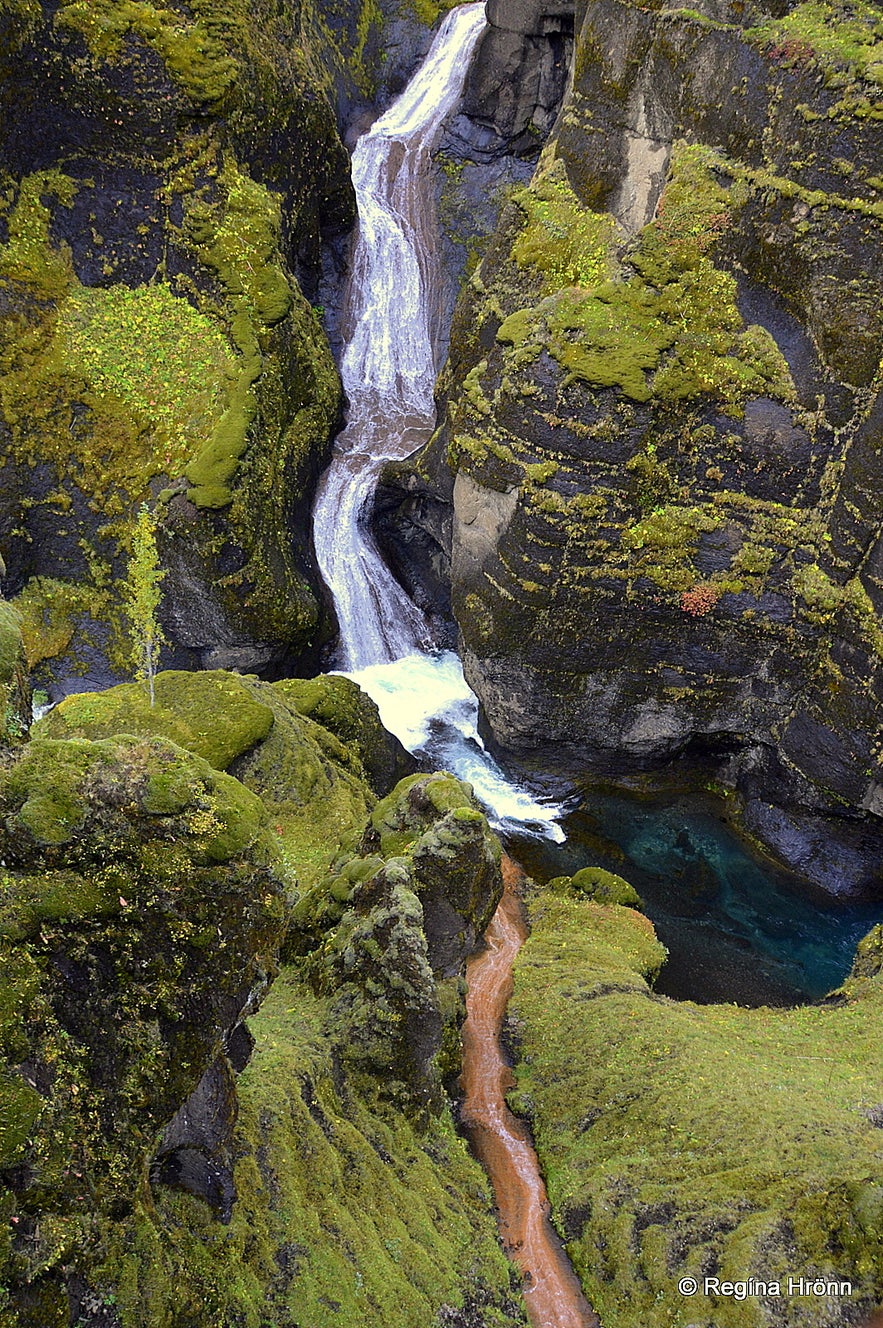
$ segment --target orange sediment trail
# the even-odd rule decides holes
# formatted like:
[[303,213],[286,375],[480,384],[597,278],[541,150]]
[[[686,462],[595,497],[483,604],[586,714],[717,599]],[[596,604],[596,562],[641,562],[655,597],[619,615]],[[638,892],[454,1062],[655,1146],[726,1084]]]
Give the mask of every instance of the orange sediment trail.
[[527,1311],[534,1328],[600,1328],[599,1319],[590,1307],[549,1219],[550,1209],[537,1158],[524,1125],[507,1109],[504,1092],[513,1084],[511,1071],[504,1061],[499,1039],[506,1006],[513,990],[513,961],[527,933],[517,887],[524,874],[514,861],[504,856],[503,871],[505,890],[499,906],[485,934],[486,949],[471,960],[467,969],[467,1017],[463,1027],[462,1120],[477,1154],[489,1176],[496,1198],[501,1234],[508,1253],[522,1273]]

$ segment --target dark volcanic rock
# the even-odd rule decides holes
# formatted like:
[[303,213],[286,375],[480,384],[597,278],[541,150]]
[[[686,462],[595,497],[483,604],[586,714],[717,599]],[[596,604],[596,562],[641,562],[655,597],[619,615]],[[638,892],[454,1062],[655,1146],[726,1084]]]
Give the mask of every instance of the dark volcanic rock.
[[[301,288],[315,295],[323,243],[347,230],[354,217],[349,167],[328,95],[333,70],[341,85],[369,77],[357,60],[347,62],[325,38],[319,7],[234,0],[224,5],[60,5],[5,6],[0,47],[0,165],[7,185],[0,234],[0,355],[6,384],[0,426],[6,477],[0,534],[12,594],[47,576],[79,594],[81,615],[55,674],[61,684],[72,669],[102,679],[126,667],[119,583],[125,575],[133,515],[144,501],[156,506],[164,566],[164,621],[171,644],[167,662],[220,664],[269,672],[313,659],[331,627],[322,604],[310,541],[310,498],[339,418],[339,385],[324,334]],[[356,13],[339,20],[341,42],[355,38]]]
[[[443,608],[447,564],[465,665],[497,742],[525,759],[613,777],[662,768],[682,752],[726,752],[719,774],[744,793],[751,830],[825,889],[851,893],[880,888],[881,767],[877,741],[883,673],[879,517],[883,244],[879,196],[879,65],[849,47],[849,12],[833,0],[812,22],[768,9],[706,4],[698,11],[657,11],[614,0],[577,5],[573,82],[531,188],[517,191],[457,308],[442,387],[443,427],[423,454],[386,471],[378,509],[386,539],[426,602]],[[486,42],[514,52],[510,33],[530,6],[510,6]],[[502,125],[522,123],[524,114],[503,92],[491,104]]]

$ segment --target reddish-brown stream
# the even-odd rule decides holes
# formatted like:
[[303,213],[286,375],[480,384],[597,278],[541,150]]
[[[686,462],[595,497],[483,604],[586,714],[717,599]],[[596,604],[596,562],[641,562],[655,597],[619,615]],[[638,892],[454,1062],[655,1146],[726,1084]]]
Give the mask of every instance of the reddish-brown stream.
[[583,1295],[577,1279],[549,1219],[550,1209],[538,1162],[525,1127],[507,1108],[504,1094],[514,1081],[503,1056],[499,1038],[506,1006],[512,992],[514,959],[527,934],[517,887],[524,874],[511,859],[503,857],[504,895],[485,935],[486,949],[470,960],[467,970],[467,1016],[463,1029],[462,1119],[474,1148],[490,1178],[495,1195],[504,1245],[523,1275],[526,1306],[534,1328],[600,1328],[599,1321]]

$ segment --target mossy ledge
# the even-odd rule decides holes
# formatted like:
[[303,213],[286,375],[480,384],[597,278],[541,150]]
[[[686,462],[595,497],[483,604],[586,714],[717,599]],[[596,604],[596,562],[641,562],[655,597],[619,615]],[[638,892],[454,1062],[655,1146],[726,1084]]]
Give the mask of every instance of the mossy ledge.
[[[861,943],[853,972],[841,991],[819,1006],[780,1010],[695,1005],[654,997],[650,984],[665,956],[646,917],[624,906],[592,902],[560,887],[529,898],[531,933],[516,962],[510,1021],[520,1050],[512,1109],[529,1116],[557,1225],[589,1299],[609,1328],[633,1328],[636,1320],[655,1328],[690,1319],[731,1328],[806,1328],[862,1322],[883,1296],[879,1168],[879,1119],[883,1085],[878,1052],[883,1005],[879,926]],[[703,1293],[705,1278],[782,1283],[783,1295],[737,1299]],[[788,1295],[788,1277],[852,1283],[852,1295]],[[695,1276],[701,1292],[685,1305],[677,1280]]]

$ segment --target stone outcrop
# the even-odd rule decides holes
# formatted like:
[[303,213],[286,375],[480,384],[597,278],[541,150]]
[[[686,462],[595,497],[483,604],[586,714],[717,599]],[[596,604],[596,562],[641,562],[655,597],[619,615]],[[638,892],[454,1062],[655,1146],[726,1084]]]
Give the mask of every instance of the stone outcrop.
[[167,659],[183,664],[269,670],[314,657],[329,628],[310,551],[309,514],[312,490],[339,418],[339,384],[318,316],[304,292],[315,299],[323,241],[348,229],[354,214],[348,164],[332,106],[332,80],[368,80],[355,50],[358,13],[348,13],[334,39],[318,5],[227,3],[166,6],[74,3],[5,4],[0,15],[2,214],[0,218],[0,351],[4,380],[0,434],[4,471],[0,526],[7,592],[38,599],[48,577],[74,600],[73,635],[56,672],[63,689],[72,668],[104,683],[125,669],[118,585],[125,576],[133,515],[143,501],[156,506],[164,566],[164,621],[171,645]]
[[422,1122],[439,1112],[443,1099],[442,1088],[460,1069],[459,1029],[465,1015],[465,966],[501,897],[500,849],[468,787],[447,773],[406,777],[374,810],[357,846],[343,846],[326,877],[296,906],[289,946],[302,953],[322,956],[310,966],[319,990],[333,992],[337,1038],[342,1058],[362,1076],[382,1082],[384,1094]]
[[879,174],[880,18],[871,7],[861,20],[836,3],[789,12],[708,5],[697,11],[649,9],[615,0],[578,5],[572,86],[531,188],[517,191],[458,307],[442,389],[443,426],[423,455],[386,472],[380,509],[403,562],[416,549],[411,575],[441,607],[447,567],[466,669],[499,744],[523,759],[604,778],[664,771],[679,759],[705,768],[743,794],[745,827],[818,884],[837,893],[879,889],[881,586],[879,574],[879,368],[883,334],[878,295],[883,255]]
[[235,1092],[213,1093],[211,1138],[182,1125],[180,1108],[233,1076],[226,1051],[243,1015],[255,1008],[273,975],[286,914],[283,886],[263,804],[235,780],[163,739],[124,737],[96,741],[33,739],[0,774],[0,854],[2,858],[3,1047],[0,1180],[3,1196],[2,1286],[7,1323],[67,1326],[84,1276],[102,1257],[102,1229],[129,1218],[157,1131],[174,1118],[156,1179],[167,1180],[173,1157],[191,1166],[180,1182],[227,1218],[235,1193],[227,1147],[236,1116]]
[[[490,0],[487,6],[488,30],[477,52],[463,100],[462,113],[497,137],[498,149],[529,157],[535,156],[554,124],[567,84],[572,57],[575,5],[571,0]],[[491,148],[492,138],[485,144],[485,152]]]

